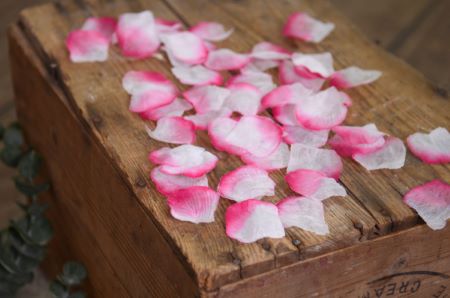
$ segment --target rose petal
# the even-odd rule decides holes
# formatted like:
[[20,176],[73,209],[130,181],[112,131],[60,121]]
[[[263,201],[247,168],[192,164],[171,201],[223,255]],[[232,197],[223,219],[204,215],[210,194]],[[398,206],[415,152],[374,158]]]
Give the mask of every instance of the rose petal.
[[275,238],[279,238],[284,237],[285,234],[283,226],[278,215],[278,211],[276,206],[270,203],[252,199],[231,205],[227,210],[225,215],[226,227],[226,234],[231,238],[244,243],[250,243],[266,237]]
[[288,197],[277,203],[277,205],[282,223],[285,228],[294,227],[298,227],[306,231],[310,231],[319,235],[326,235],[330,232],[324,216],[324,207],[321,201],[313,198],[295,197]]
[[197,114],[186,116],[184,118],[194,123],[196,129],[199,130],[206,130],[212,121],[213,121],[218,118],[231,116],[232,112],[232,111],[227,108],[223,108],[219,110],[210,111],[202,114]]
[[346,196],[346,191],[344,187],[337,183],[335,179],[327,177],[326,175],[318,171],[312,170],[299,169],[294,171],[289,172],[285,177],[285,179],[289,186],[293,191],[309,198],[314,198],[320,200],[324,200],[330,197],[339,196]]
[[287,167],[288,162],[290,153],[288,145],[284,143],[280,143],[278,147],[274,152],[269,155],[265,157],[257,157],[249,153],[245,153],[240,156],[243,162],[249,165],[253,165],[258,167],[269,171],[272,170],[281,169]]
[[313,147],[320,147],[324,146],[327,142],[329,133],[329,130],[310,130],[303,127],[299,125],[295,126],[286,125],[282,127],[283,131],[283,138],[286,143],[291,144],[297,143]]
[[189,177],[199,177],[204,175],[213,169],[216,165],[218,160],[216,156],[210,153],[203,148],[192,145],[182,145],[174,148],[169,148],[167,147],[151,152],[149,158],[151,162],[162,165],[160,168],[163,173],[175,175],[185,175]]
[[450,163],[450,134],[448,130],[439,126],[428,134],[422,133],[415,133],[411,135],[407,138],[407,142],[408,146],[412,153],[423,161],[430,164],[445,163]]
[[145,11],[138,13],[127,13],[120,15],[116,31],[118,42],[124,56],[134,58],[140,59],[152,56],[158,49],[160,45],[160,42],[156,28],[155,21],[153,15],[150,11]]
[[399,138],[390,137],[386,139],[385,143],[382,147],[375,151],[370,153],[362,154],[354,154],[353,159],[359,163],[368,170],[385,169],[398,169],[403,167],[405,161],[406,153],[406,149],[403,143]]
[[279,62],[276,60],[265,60],[253,58],[251,60],[241,71],[246,72],[246,71],[263,72],[270,69],[275,68],[279,66]]
[[184,84],[189,85],[197,85],[195,86],[204,85],[220,85],[224,82],[221,74],[215,71],[208,69],[202,65],[188,66],[183,66],[179,65],[172,68],[172,72],[177,79]]
[[321,42],[336,26],[332,23],[328,23],[322,22],[312,17],[305,13],[301,12],[297,12],[290,15],[283,29],[283,35],[285,36],[316,43]]
[[76,30],[69,33],[66,41],[66,45],[70,54],[70,58],[72,62],[80,63],[83,62],[95,62],[97,61],[102,62],[107,60],[108,56],[109,43],[109,39],[105,37],[102,33],[96,31],[84,30]]
[[208,129],[208,135],[212,144],[217,150],[239,155],[244,151],[240,148],[232,145],[227,142],[226,138],[237,125],[238,121],[227,117],[220,117],[215,119],[209,124]]
[[313,91],[305,87],[300,83],[292,83],[294,84],[282,85],[274,89],[270,92],[266,94],[262,100],[262,104],[264,108],[268,108],[278,106],[282,106],[288,104],[297,104],[300,99],[310,96],[313,92]]
[[85,30],[94,31],[101,33],[104,37],[111,41],[116,30],[117,25],[117,21],[115,18],[109,17],[90,17],[88,18],[87,18],[83,25],[82,24],[81,30]]
[[231,92],[226,88],[210,85],[205,86],[197,86],[190,89],[184,92],[183,94],[186,100],[192,104],[198,113],[206,113],[212,111],[217,111],[221,109],[224,104],[225,99],[229,96]]
[[188,188],[179,190],[174,192],[169,195],[168,199],[171,215],[175,218],[182,221],[187,221],[195,223],[207,223],[214,222],[214,216],[219,200],[218,194],[214,191],[207,187],[201,186],[193,186]]
[[323,78],[327,78],[332,75],[335,71],[333,65],[333,60],[332,55],[328,52],[325,53],[313,54],[293,53],[292,57],[292,61],[295,67],[295,71],[300,75],[310,79]]
[[296,112],[296,105],[294,104],[286,104],[288,105],[273,107],[272,109],[272,113],[275,119],[279,122],[284,125],[296,126],[300,125],[297,119]]
[[176,98],[175,100],[168,104],[157,108],[148,110],[144,112],[140,113],[140,115],[143,119],[152,120],[156,121],[161,118],[171,116],[182,116],[184,112],[189,110],[193,108],[191,104],[185,100],[180,98]]
[[224,105],[232,111],[248,116],[255,115],[260,111],[261,95],[260,90],[252,85],[244,83],[238,83],[228,86],[228,90],[230,90],[230,94],[227,98]]
[[282,47],[272,43],[268,42],[260,42],[254,46],[251,53],[251,57],[254,58],[266,60],[281,60],[290,58],[291,54],[290,50],[285,49]]
[[273,196],[274,194],[275,183],[269,176],[265,170],[252,166],[243,166],[227,173],[221,177],[217,190],[222,197],[239,202],[250,199],[260,199],[265,196]]
[[446,225],[448,219],[450,219],[450,185],[440,180],[434,180],[419,186],[415,187],[405,194],[404,198],[404,202],[416,210],[419,215],[431,229],[436,230],[443,229]]
[[201,38],[205,40],[214,42],[221,41],[226,39],[233,33],[234,29],[226,30],[225,29],[223,25],[215,22],[201,22],[196,25],[192,27],[189,31]]
[[162,39],[165,46],[165,50],[169,53],[171,57],[183,63],[191,65],[196,64],[200,64],[206,61],[208,54],[208,50],[203,41],[203,40],[196,35],[192,33],[186,31],[184,32],[178,32],[164,35]]
[[171,33],[178,32],[183,26],[180,22],[176,21],[168,20],[160,18],[156,18],[155,22],[156,26],[156,28],[159,34]]
[[366,70],[353,66],[352,66],[347,68],[340,70],[331,75],[330,80],[330,84],[338,88],[343,89],[355,87],[360,85],[367,84],[371,83],[379,78],[383,74],[379,71],[375,70]]
[[287,171],[288,173],[299,169],[306,169],[313,170],[321,172],[327,176],[333,178],[338,179],[343,168],[343,165],[341,159],[337,153],[333,150],[327,149],[323,149],[307,146],[300,144],[293,144],[291,147],[291,151]]
[[280,63],[279,68],[279,79],[281,84],[285,84],[300,83],[310,90],[315,91],[319,91],[322,87],[326,79],[318,78],[313,79],[309,78],[306,78],[300,75],[295,71],[295,67],[293,63],[289,60],[285,60]]
[[190,144],[195,142],[196,137],[195,132],[195,128],[193,123],[181,117],[165,117],[158,120],[156,128],[153,131],[146,126],[147,134],[152,138],[159,141],[174,144]]
[[150,176],[156,187],[159,192],[166,196],[178,190],[188,188],[194,186],[208,186],[208,179],[206,175],[196,178],[188,177],[181,175],[172,175],[166,174],[161,171],[160,167],[155,167],[151,172]]
[[228,86],[238,83],[246,83],[254,86],[260,90],[263,95],[269,92],[277,86],[273,82],[272,75],[260,71],[248,70],[245,71],[241,71],[241,74],[235,76],[229,79],[227,83]]
[[250,58],[248,55],[244,54],[237,53],[229,49],[219,49],[210,52],[206,61],[205,66],[210,69],[219,71],[226,70],[237,70],[242,68],[250,62]]

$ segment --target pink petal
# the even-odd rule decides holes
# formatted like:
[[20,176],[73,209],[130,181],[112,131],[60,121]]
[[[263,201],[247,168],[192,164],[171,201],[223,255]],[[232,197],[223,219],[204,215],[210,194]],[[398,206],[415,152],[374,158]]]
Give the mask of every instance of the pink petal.
[[208,54],[208,50],[202,39],[192,33],[185,31],[187,32],[180,32],[172,33],[164,35],[163,40],[166,50],[172,57],[181,62],[189,65],[196,64],[200,64],[206,61]]
[[415,187],[405,194],[404,198],[404,202],[416,210],[419,215],[431,229],[436,230],[443,229],[446,225],[447,220],[450,219],[450,185],[440,180],[434,180],[419,186]]
[[407,143],[409,148],[413,154],[422,160],[427,163],[433,164],[442,163],[450,163],[450,134],[448,130],[444,128],[440,127],[435,129],[428,134],[420,133],[415,133],[411,135],[407,138]]
[[300,75],[310,79],[323,78],[327,78],[332,75],[335,71],[333,65],[333,60],[332,55],[328,52],[324,53],[312,54],[294,53],[292,57],[292,61],[295,67],[295,71]]
[[226,30],[225,29],[223,25],[215,22],[201,22],[196,25],[192,27],[189,31],[201,38],[208,41],[212,41],[214,42],[221,41],[226,39],[233,33],[234,29]]
[[313,18],[307,14],[302,12],[298,12],[290,15],[283,29],[283,35],[289,37],[311,42],[317,43],[321,41],[334,29],[335,25],[332,23],[325,23]]
[[260,42],[254,46],[251,53],[251,57],[254,58],[266,60],[281,60],[290,58],[291,54],[290,50],[285,49],[282,47],[272,43],[268,42]]
[[168,20],[160,18],[156,18],[155,22],[158,33],[162,34],[167,33],[172,33],[180,31],[180,28],[181,30],[183,26],[180,22],[176,21]]
[[229,96],[231,92],[226,88],[210,85],[205,86],[197,86],[190,89],[184,92],[183,94],[186,100],[192,104],[198,113],[206,113],[212,111],[217,111],[221,109],[224,104],[225,99]]
[[310,231],[319,235],[326,235],[330,232],[324,216],[324,207],[321,201],[313,198],[295,197],[288,197],[277,203],[279,214],[284,227],[286,228],[293,227],[298,227],[306,231]]
[[251,60],[241,71],[245,72],[248,71],[263,72],[270,69],[275,68],[279,66],[279,61],[275,60],[264,60],[253,58]]
[[280,63],[279,70],[279,79],[281,84],[285,84],[300,83],[310,90],[315,91],[319,91],[322,87],[325,81],[324,79],[320,78],[310,79],[312,78],[306,78],[300,75],[295,71],[295,67],[293,63],[289,60],[285,60]]
[[300,124],[306,128],[314,130],[320,130],[329,129],[340,124],[345,120],[347,113],[348,96],[332,87],[308,97],[302,98],[298,105],[297,104],[296,113],[297,119]]
[[188,66],[183,66],[179,65],[172,68],[172,72],[178,80],[184,84],[189,85],[197,85],[195,86],[204,85],[219,85],[223,84],[223,79],[221,74],[215,71],[208,69],[202,65]]
[[289,155],[290,153],[288,145],[284,143],[280,143],[278,147],[274,152],[269,155],[265,157],[257,157],[249,153],[245,153],[240,156],[243,162],[249,165],[253,165],[262,169],[268,170],[268,171],[272,170],[281,169],[287,167],[289,159]]
[[188,188],[179,190],[174,192],[169,195],[168,199],[171,215],[175,218],[182,221],[187,221],[195,223],[207,223],[214,222],[214,216],[219,200],[218,194],[214,191],[207,187],[201,186],[193,186]]
[[353,126],[337,126],[331,129],[337,134],[332,138],[330,139],[329,143],[334,150],[341,156],[351,156],[354,154],[364,154],[374,152],[383,146],[385,142],[384,136],[385,134],[379,131],[373,123],[361,127]]
[[338,71],[331,75],[330,84],[338,88],[343,89],[354,87],[365,84],[368,84],[378,79],[382,74],[380,71],[372,70],[364,70],[357,67],[353,66]]
[[165,147],[155,151],[151,152],[149,158],[151,162],[162,165],[160,168],[163,173],[174,175],[179,175],[181,174],[190,177],[200,177],[211,171],[216,165],[218,160],[216,156],[210,153],[203,148],[192,145],[182,145],[178,147],[172,148]]
[[238,83],[228,86],[228,90],[230,90],[230,94],[227,98],[225,102],[225,106],[231,110],[247,116],[256,115],[260,110],[261,94],[260,90],[252,85],[244,83]]
[[81,30],[85,30],[94,31],[101,33],[103,36],[109,40],[112,40],[113,36],[115,33],[117,25],[117,21],[115,18],[109,17],[91,17],[86,19],[86,20],[81,28]]
[[170,103],[175,99],[178,92],[174,84],[168,80],[161,74],[155,72],[137,71],[129,71],[124,77],[122,81],[122,86],[132,97],[130,105],[130,110],[133,112],[144,112],[148,110],[166,105]]
[[143,119],[152,120],[156,121],[161,118],[171,116],[182,116],[184,112],[189,110],[193,108],[191,104],[185,100],[180,98],[176,98],[175,100],[168,104],[154,109],[151,109],[141,113],[140,115]]
[[252,199],[231,205],[227,210],[225,215],[226,227],[226,233],[229,237],[244,243],[250,243],[266,237],[275,238],[279,238],[284,237],[285,234],[283,226],[278,215],[278,211],[276,206],[270,203]]
[[377,150],[373,152],[364,154],[354,154],[353,159],[359,163],[368,170],[385,169],[398,169],[403,167],[405,161],[406,153],[406,149],[403,143],[400,139],[392,137],[388,137],[383,146]]
[[291,144],[298,143],[309,146],[314,147],[320,147],[324,146],[327,142],[329,133],[329,130],[309,130],[299,125],[293,126],[286,125],[282,127],[283,131],[283,138],[287,144]]
[[246,83],[254,86],[260,90],[263,95],[269,92],[277,86],[273,82],[272,75],[262,72],[262,71],[247,70],[243,71],[239,75],[232,77],[227,83],[228,86],[233,84],[240,83]]
[[206,61],[205,66],[210,69],[219,71],[226,70],[237,70],[242,68],[250,62],[250,58],[248,55],[244,54],[237,53],[229,49],[219,49],[210,52]]
[[158,49],[160,45],[160,41],[157,32],[153,15],[150,11],[145,11],[138,13],[127,13],[120,15],[118,23],[116,33],[119,45],[122,51],[122,54],[127,57],[136,58],[140,59],[152,56]]
[[223,108],[219,110],[210,111],[202,114],[197,114],[186,116],[184,118],[194,123],[196,129],[199,130],[206,130],[212,121],[213,121],[218,118],[231,116],[232,112],[232,111],[227,108]]
[[320,172],[313,170],[299,169],[288,173],[285,178],[290,188],[297,193],[310,198],[314,198],[320,200],[324,200],[330,197],[339,196],[346,196],[346,191],[344,187],[337,183],[335,179],[327,177],[326,175]]
[[166,196],[178,190],[188,188],[194,186],[208,186],[208,179],[206,175],[195,178],[188,177],[181,175],[172,175],[166,174],[161,171],[160,167],[155,167],[151,172],[150,176],[156,187],[159,192]]
[[260,199],[265,196],[273,196],[274,194],[275,183],[269,176],[265,170],[252,166],[243,166],[227,173],[221,177],[217,190],[222,197],[239,202],[250,199]]
[[69,51],[71,61],[76,63],[85,62],[94,62],[98,61],[101,62],[106,61],[108,57],[109,39],[105,37],[102,33],[96,31],[80,30],[76,30],[69,33],[66,41],[66,45]]
[[341,159],[334,150],[327,149],[323,149],[307,146],[300,144],[293,144],[291,147],[291,151],[287,171],[288,173],[299,169],[306,169],[313,170],[321,172],[327,176],[333,178],[338,179],[343,168],[343,165]]
[[191,144],[195,142],[196,137],[195,132],[195,128],[193,123],[181,117],[173,117],[165,117],[158,120],[156,128],[153,131],[146,127],[147,132],[150,137],[156,140],[163,142],[174,144]]
[[286,104],[288,105],[273,107],[272,109],[272,113],[275,119],[279,122],[284,125],[296,126],[299,125],[296,114],[296,105],[292,104]]
[[310,96],[313,92],[313,91],[305,87],[300,83],[293,83],[295,84],[282,85],[274,89],[270,92],[266,94],[262,100],[262,104],[264,108],[268,108],[278,106],[282,106],[288,104],[297,104],[300,99]]
[[237,125],[238,121],[227,117],[219,117],[214,120],[209,124],[208,129],[208,134],[213,145],[217,150],[222,151],[228,152],[228,153],[237,155],[244,154],[246,151],[240,147],[231,144],[227,142],[226,138],[233,130]]

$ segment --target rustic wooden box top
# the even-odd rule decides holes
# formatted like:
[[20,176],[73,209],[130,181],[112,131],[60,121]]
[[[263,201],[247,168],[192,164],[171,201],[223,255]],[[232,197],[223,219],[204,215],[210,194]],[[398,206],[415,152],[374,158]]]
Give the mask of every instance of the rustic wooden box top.
[[[224,212],[231,202],[224,199],[220,202],[214,223],[196,225],[175,220],[170,216],[165,198],[156,191],[148,176],[152,167],[147,159],[148,153],[165,145],[149,139],[142,119],[128,111],[129,97],[121,86],[121,78],[128,70],[151,70],[163,73],[174,81],[168,62],[155,59],[134,61],[124,58],[115,47],[111,47],[109,60],[103,63],[74,64],[70,63],[64,42],[68,32],[80,26],[87,16],[116,15],[131,11],[151,10],[159,17],[181,21],[189,26],[203,20],[216,21],[235,29],[234,35],[219,45],[238,51],[249,51],[254,44],[260,41],[269,41],[280,44],[290,49],[306,52],[330,51],[334,57],[336,70],[352,65],[383,71],[383,76],[375,83],[348,91],[353,103],[345,124],[359,126],[373,121],[382,131],[404,139],[410,134],[419,130],[428,131],[438,126],[448,127],[450,122],[450,102],[438,94],[424,78],[410,67],[382,50],[364,37],[326,1],[267,0],[263,1],[174,0],[154,1],[74,0],[53,3],[25,10],[21,15],[19,24],[38,55],[63,92],[73,111],[123,178],[123,182],[133,193],[132,200],[137,201],[182,261],[201,289],[212,290],[224,285],[303,260],[357,244],[395,231],[412,227],[418,223],[418,215],[402,202],[402,195],[411,188],[434,178],[450,180],[450,165],[426,165],[408,153],[405,166],[399,170],[380,170],[368,172],[351,160],[345,160],[341,182],[347,190],[349,196],[332,198],[325,202],[326,218],[331,230],[329,236],[320,236],[295,228],[287,228],[287,236],[281,240],[267,239],[251,244],[241,244],[225,236]],[[282,37],[281,28],[290,13],[304,10],[317,18],[337,24],[335,31],[318,45],[292,41]],[[206,134],[199,133],[198,144],[219,155],[220,163],[210,175],[210,187],[216,187],[219,178],[226,172],[240,165],[239,159],[212,149]],[[268,198],[274,202],[292,194],[284,183],[284,170],[270,174],[278,184],[275,198]],[[109,211],[106,203],[104,213]],[[135,219],[130,215],[129,222]]]

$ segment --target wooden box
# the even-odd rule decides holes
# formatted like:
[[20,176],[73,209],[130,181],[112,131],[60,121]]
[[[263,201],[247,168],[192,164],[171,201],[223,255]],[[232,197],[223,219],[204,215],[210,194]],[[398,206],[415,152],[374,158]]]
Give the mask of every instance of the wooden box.
[[[203,20],[219,21],[236,32],[220,46],[247,52],[257,41],[268,40],[295,50],[310,52],[331,51],[337,69],[352,65],[381,70],[384,74],[376,83],[349,90],[353,103],[346,123],[352,125],[375,122],[380,129],[403,139],[417,130],[429,130],[438,126],[449,127],[450,102],[439,94],[420,74],[367,40],[326,1],[258,0],[132,0],[74,0],[56,2],[23,11],[18,22],[10,30],[10,53],[18,116],[30,143],[44,156],[53,187],[47,199],[51,201],[50,213],[57,233],[45,269],[53,275],[69,257],[82,261],[89,271],[88,290],[92,297],[384,297],[450,297],[450,226],[440,231],[431,231],[402,200],[403,194],[411,188],[434,178],[450,179],[449,165],[428,166],[408,154],[405,166],[399,170],[367,171],[348,159],[341,180],[349,195],[326,200],[326,218],[332,232],[327,236],[320,236],[295,228],[288,229],[286,237],[280,240],[265,239],[252,244],[242,244],[225,237],[224,212],[230,202],[221,199],[214,223],[196,225],[175,220],[169,214],[166,201],[155,189],[148,176],[152,166],[147,159],[148,153],[161,146],[147,136],[142,119],[128,111],[129,98],[120,85],[122,77],[127,70],[156,70],[172,78],[168,63],[157,59],[134,61],[123,58],[114,46],[106,63],[73,64],[69,61],[64,42],[69,31],[79,26],[90,15],[118,15],[123,12],[150,9],[159,17],[181,21],[189,26]],[[281,28],[289,13],[300,10],[336,24],[336,30],[318,45],[289,41],[281,36]],[[216,187],[219,176],[241,164],[239,160],[212,149],[205,134],[200,134],[199,143],[218,155],[222,159],[210,177],[210,187]],[[279,184],[275,201],[290,194],[283,180],[284,173],[280,171],[271,175]]]

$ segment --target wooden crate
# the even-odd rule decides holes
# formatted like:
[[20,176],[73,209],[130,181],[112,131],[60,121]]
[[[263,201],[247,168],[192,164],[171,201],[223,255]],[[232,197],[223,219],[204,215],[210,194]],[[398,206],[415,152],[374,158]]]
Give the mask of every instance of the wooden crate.
[[[180,20],[189,25],[205,19],[219,22],[236,29],[232,37],[220,46],[247,52],[257,41],[268,40],[295,50],[310,52],[331,51],[337,69],[352,65],[383,71],[383,77],[375,83],[349,90],[353,103],[346,124],[353,125],[375,122],[380,129],[403,139],[417,130],[429,130],[438,126],[449,127],[450,102],[439,94],[420,74],[367,40],[326,1],[266,0],[215,1],[207,0],[135,0],[131,1],[97,0],[74,0],[57,2],[25,10],[10,31],[10,54],[18,115],[30,142],[44,157],[53,185],[50,211],[57,233],[46,268],[53,273],[68,258],[78,259],[87,266],[89,273],[88,289],[92,297],[283,297],[383,297],[387,296],[446,297],[450,296],[450,228],[433,232],[419,220],[416,213],[402,203],[402,195],[410,188],[435,178],[450,180],[449,165],[428,166],[408,154],[405,166],[399,170],[366,171],[348,159],[341,180],[348,193],[347,197],[326,200],[326,216],[331,232],[328,236],[320,236],[291,227],[283,240],[265,239],[252,244],[241,244],[226,237],[224,231],[224,212],[230,202],[221,199],[215,223],[196,225],[175,220],[169,215],[166,201],[154,188],[148,176],[152,166],[147,160],[147,153],[162,146],[146,136],[143,120],[127,110],[129,98],[121,86],[121,78],[127,70],[155,70],[172,78],[168,62],[155,59],[136,61],[124,59],[114,47],[106,63],[74,64],[69,61],[64,42],[68,32],[77,27],[90,15],[117,15],[123,12],[150,9],[159,17]],[[338,27],[324,42],[314,45],[286,40],[280,34],[282,25],[290,13],[300,9],[322,19],[334,22]],[[199,142],[222,159],[210,176],[211,187],[216,187],[219,176],[241,164],[238,159],[213,150],[205,134],[199,134]],[[284,173],[280,171],[271,175],[279,184],[274,201],[291,194],[283,180]]]

